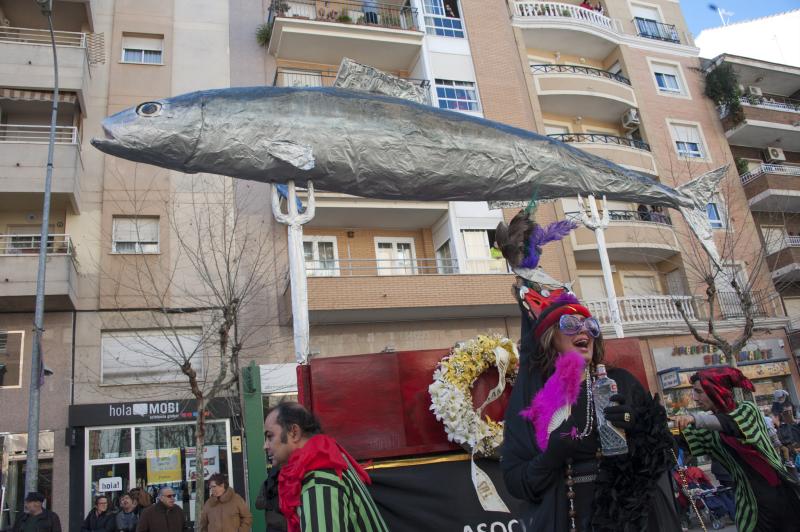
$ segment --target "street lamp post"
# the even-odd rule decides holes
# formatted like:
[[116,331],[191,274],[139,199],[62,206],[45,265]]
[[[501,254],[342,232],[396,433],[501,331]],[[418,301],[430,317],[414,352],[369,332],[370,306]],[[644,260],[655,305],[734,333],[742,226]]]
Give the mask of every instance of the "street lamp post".
[[54,85],[44,194],[42,220],[40,235],[33,335],[31,372],[29,396],[29,409],[27,431],[27,443],[25,489],[26,493],[38,491],[38,455],[40,399],[40,388],[43,383],[44,374],[41,347],[41,339],[44,328],[43,319],[47,252],[54,150],[59,94],[57,52],[52,20],[52,0],[36,0],[43,15],[47,17],[53,54],[54,72]]

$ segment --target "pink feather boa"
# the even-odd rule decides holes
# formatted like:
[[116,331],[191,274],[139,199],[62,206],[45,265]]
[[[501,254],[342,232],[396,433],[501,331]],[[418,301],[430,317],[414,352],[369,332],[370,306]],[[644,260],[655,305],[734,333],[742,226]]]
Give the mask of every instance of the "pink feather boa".
[[567,404],[574,405],[577,401],[584,374],[585,362],[582,356],[575,352],[568,352],[558,357],[555,364],[555,371],[542,388],[533,399],[530,406],[519,414],[532,422],[534,426],[538,446],[543,451],[547,449],[549,435],[547,431],[549,423],[556,411]]

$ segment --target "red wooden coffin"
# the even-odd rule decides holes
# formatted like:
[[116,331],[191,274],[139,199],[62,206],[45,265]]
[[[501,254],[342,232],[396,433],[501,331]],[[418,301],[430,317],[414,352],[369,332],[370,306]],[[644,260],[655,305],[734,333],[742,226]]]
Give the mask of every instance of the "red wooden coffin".
[[[326,432],[335,438],[359,460],[428,454],[461,449],[448,441],[444,429],[431,412],[428,390],[437,363],[449,353],[449,349],[430,350],[358,355],[313,359],[309,365],[298,367],[299,400],[318,415]],[[638,343],[636,339],[616,339],[606,341],[606,358],[610,364],[627,369],[647,388],[647,381]],[[497,382],[497,372],[489,370],[477,381],[473,390],[473,403],[479,406]],[[485,414],[494,419],[503,419],[509,391],[508,387],[503,396],[487,407]]]

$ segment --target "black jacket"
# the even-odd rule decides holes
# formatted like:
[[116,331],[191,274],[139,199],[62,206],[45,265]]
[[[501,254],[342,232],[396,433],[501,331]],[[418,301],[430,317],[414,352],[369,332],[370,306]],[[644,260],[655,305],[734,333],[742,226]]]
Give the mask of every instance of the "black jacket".
[[260,491],[256,499],[255,507],[265,511],[266,527],[267,532],[284,532],[288,529],[284,516],[280,513],[278,491],[278,477],[280,470],[280,466],[275,466],[269,469],[268,477],[263,483]]
[[[534,354],[529,346],[533,345],[530,322],[523,316],[521,356],[521,366],[506,411],[501,463],[507,489],[513,496],[530,502],[529,512],[523,516],[525,531],[562,532],[569,530],[568,508],[564,466],[553,468],[551,457],[542,452],[537,445],[533,425],[518,414],[529,406],[533,397],[543,386],[543,379],[537,368],[532,367],[530,361]],[[660,452],[661,463],[652,465],[652,474],[634,476],[630,482],[624,482],[636,495],[631,495],[638,503],[624,506],[637,508],[634,513],[614,523],[617,531],[628,530],[619,526],[619,522],[649,522],[644,529],[650,532],[671,532],[680,529],[671,492],[666,455]],[[658,409],[637,380],[625,370],[609,368],[608,375],[617,382],[619,393],[626,397],[626,404],[642,411],[642,423],[649,425],[654,424],[644,409]],[[600,516],[599,507],[604,516],[625,513],[620,507],[609,509],[605,503],[598,503],[598,496],[619,486],[614,480],[631,478],[631,464],[636,462],[627,455],[624,462],[628,471],[617,472],[609,466],[616,461],[604,460],[599,477],[605,479],[602,487],[596,483],[592,511]],[[585,422],[586,391],[583,387],[569,422],[581,429]],[[634,434],[628,434],[631,455],[636,452],[637,464],[647,461],[647,453],[632,441]],[[665,450],[671,443],[664,418],[658,422],[664,424]],[[611,526],[605,527],[595,524],[595,530],[616,530]],[[583,455],[586,442],[576,446]],[[646,485],[645,493],[639,491],[642,485]]]
[[185,520],[183,509],[176,505],[169,509],[160,501],[144,509],[139,518],[137,526],[137,532],[182,532]]
[[81,528],[81,532],[114,532],[116,528],[115,522],[116,514],[110,511],[106,511],[98,515],[95,509],[93,508],[86,517]]
[[[37,530],[39,532],[62,532],[60,520],[57,514],[45,508],[42,513],[38,515]],[[28,520],[33,517],[27,513],[23,513],[16,521],[13,528],[13,532],[21,532],[23,531]]]

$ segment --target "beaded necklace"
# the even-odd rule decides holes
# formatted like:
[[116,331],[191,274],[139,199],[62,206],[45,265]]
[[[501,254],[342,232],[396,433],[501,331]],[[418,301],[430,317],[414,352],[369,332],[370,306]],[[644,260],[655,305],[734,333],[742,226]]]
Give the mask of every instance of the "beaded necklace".
[[[592,387],[594,380],[592,369],[594,365],[589,365],[585,371],[586,393],[586,422],[583,431],[574,436],[577,439],[582,439],[588,436],[592,433],[594,426],[594,404],[592,391]],[[575,481],[573,477],[572,460],[570,457],[566,464],[566,482],[567,490],[566,495],[568,500],[570,525],[570,532],[578,532],[576,519],[577,515],[575,508],[575,500],[576,494],[574,489]]]

